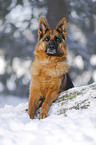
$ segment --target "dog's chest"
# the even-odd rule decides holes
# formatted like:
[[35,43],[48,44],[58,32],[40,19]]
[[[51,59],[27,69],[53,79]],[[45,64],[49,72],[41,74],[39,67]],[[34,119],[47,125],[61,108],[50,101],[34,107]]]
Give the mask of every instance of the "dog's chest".
[[54,63],[52,62],[50,63],[42,61],[38,62],[40,61],[34,61],[31,66],[31,68],[32,76],[43,77],[47,78],[50,77],[54,78],[55,77],[59,77],[63,75],[63,74],[68,72],[68,64],[65,62],[58,62],[60,63],[56,62]]
[[54,66],[52,66],[46,63],[45,64],[41,62],[36,63],[35,61],[33,64],[32,62],[31,69],[32,74],[34,77],[34,75],[38,77],[39,76],[47,76],[52,77],[50,76],[56,75],[56,67]]

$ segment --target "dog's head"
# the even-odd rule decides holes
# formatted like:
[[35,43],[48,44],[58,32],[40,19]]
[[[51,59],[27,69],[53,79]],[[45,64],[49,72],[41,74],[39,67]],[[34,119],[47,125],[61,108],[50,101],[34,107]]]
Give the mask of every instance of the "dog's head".
[[50,30],[50,29],[47,22],[46,21],[43,17],[41,17],[39,23],[38,35],[39,37],[39,43],[42,47],[39,48],[39,51],[41,48],[43,52],[44,51],[48,56],[64,56],[64,55],[66,56],[65,42],[67,26],[66,19],[64,18],[61,19],[57,26],[55,30]]

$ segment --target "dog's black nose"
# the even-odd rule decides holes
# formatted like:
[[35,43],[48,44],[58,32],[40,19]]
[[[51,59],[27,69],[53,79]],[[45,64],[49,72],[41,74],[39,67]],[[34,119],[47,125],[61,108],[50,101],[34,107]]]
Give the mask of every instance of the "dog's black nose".
[[52,50],[53,49],[55,48],[54,44],[50,44],[49,46]]

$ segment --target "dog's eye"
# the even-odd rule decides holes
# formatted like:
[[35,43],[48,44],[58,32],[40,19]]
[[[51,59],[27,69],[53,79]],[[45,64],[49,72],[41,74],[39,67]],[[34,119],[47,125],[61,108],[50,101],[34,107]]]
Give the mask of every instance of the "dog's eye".
[[49,40],[49,38],[47,38],[44,40],[48,42]]
[[48,42],[49,41],[49,37],[45,37],[47,38],[44,38],[44,41]]
[[53,38],[55,39],[55,41],[59,43],[60,41],[61,43],[61,39],[58,37]]

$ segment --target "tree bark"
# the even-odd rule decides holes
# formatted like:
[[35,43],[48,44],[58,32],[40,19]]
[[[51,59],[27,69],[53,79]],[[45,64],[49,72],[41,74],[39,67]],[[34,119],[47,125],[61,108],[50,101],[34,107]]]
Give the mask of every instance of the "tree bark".
[[64,16],[67,20],[68,21],[70,10],[69,9],[70,5],[69,2],[65,2],[64,0],[47,0],[47,4],[48,8],[47,18],[49,25],[51,29],[55,29],[55,28],[57,24],[60,20],[60,18],[61,20]]

